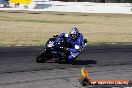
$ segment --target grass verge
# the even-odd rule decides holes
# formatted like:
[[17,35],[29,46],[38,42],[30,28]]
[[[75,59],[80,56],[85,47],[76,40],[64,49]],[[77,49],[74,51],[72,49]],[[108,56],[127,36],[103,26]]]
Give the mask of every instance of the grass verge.
[[118,14],[94,14],[74,13],[69,13],[49,12],[17,12],[4,11],[0,12],[0,46],[23,46],[30,45],[34,46],[38,45],[42,45],[53,35],[65,32],[68,33],[71,27],[76,26],[79,28],[80,32],[82,32],[83,33],[85,38],[88,39],[88,42],[90,45],[95,44],[93,45],[102,44],[131,44],[132,42],[132,20],[132,15]]

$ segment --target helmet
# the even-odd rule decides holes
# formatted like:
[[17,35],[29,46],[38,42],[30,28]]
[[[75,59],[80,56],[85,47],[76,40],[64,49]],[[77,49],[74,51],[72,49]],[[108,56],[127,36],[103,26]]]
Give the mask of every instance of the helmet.
[[69,34],[70,36],[73,40],[77,39],[79,32],[77,28],[75,27],[73,27],[70,32]]

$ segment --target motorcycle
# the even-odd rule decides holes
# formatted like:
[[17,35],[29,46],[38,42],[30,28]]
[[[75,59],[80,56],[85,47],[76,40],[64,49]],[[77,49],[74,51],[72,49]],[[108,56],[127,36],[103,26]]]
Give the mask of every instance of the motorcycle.
[[70,55],[68,54],[71,54],[64,49],[66,46],[66,48],[70,47],[70,45],[66,40],[65,38],[61,38],[57,36],[59,35],[55,35],[54,37],[49,39],[46,44],[45,47],[44,51],[40,53],[40,54],[36,56],[36,62],[39,63],[44,63],[45,62],[53,59],[58,60],[66,60],[66,58]]
[[[39,63],[43,63],[47,61],[54,60],[52,59],[60,61],[64,61],[68,63],[72,63],[74,61],[71,61],[67,60],[67,58],[70,54],[72,52],[69,52],[65,49],[67,48],[71,48],[71,46],[69,40],[66,38],[62,38],[57,35],[53,36],[53,38],[50,38],[47,42],[45,46],[45,47],[44,51],[40,53],[40,54],[36,56],[36,62]],[[80,50],[80,54],[83,50],[84,48],[84,45],[85,47],[87,43],[87,39],[83,39],[85,40],[83,41],[82,46]],[[75,57],[76,58],[79,56]]]

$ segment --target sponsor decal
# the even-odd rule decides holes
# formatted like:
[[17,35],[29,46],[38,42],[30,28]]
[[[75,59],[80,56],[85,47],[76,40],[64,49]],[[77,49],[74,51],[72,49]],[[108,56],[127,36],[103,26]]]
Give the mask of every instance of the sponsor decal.
[[83,67],[82,66],[81,73],[82,75],[79,79],[80,84],[83,86],[92,86],[90,85],[95,86],[104,86],[115,87],[119,87],[132,88],[132,84],[131,80],[123,79],[119,80],[115,79],[109,79],[111,80],[107,79],[106,80],[104,79],[89,79],[88,76],[89,75],[87,70]]
[[30,4],[32,0],[10,0],[10,3],[14,3],[17,4],[15,3],[24,4]]

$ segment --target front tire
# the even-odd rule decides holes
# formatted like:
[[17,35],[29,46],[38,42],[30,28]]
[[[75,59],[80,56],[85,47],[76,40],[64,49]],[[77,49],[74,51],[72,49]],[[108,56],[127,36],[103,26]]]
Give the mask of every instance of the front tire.
[[44,63],[46,60],[45,52],[42,52],[42,53],[36,56],[36,62],[39,63]]

